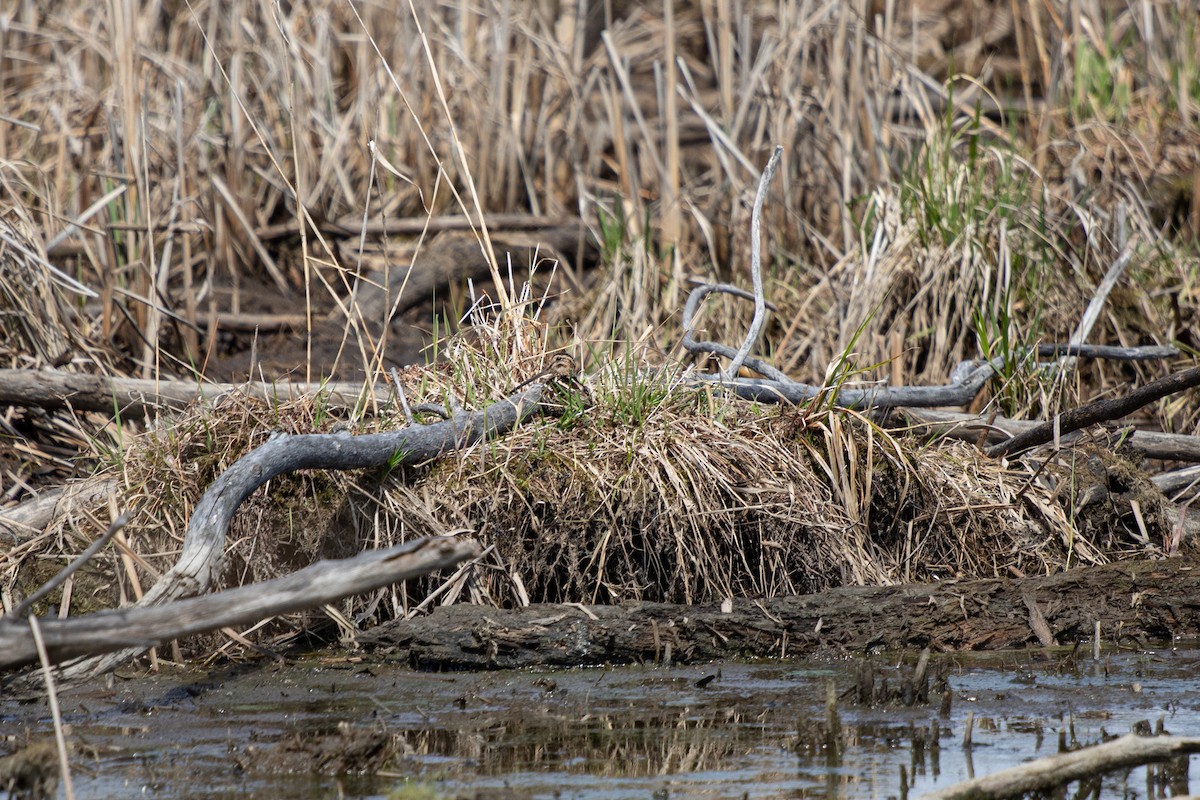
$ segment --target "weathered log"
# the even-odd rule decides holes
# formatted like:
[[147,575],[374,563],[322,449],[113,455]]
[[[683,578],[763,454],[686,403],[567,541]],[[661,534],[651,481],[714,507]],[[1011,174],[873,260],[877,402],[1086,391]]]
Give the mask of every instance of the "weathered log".
[[[368,551],[347,559],[322,561],[284,577],[159,606],[116,609],[60,619],[38,619],[38,623],[51,664],[86,655],[97,655],[133,647],[146,649],[177,638],[309,609],[454,565],[478,555],[480,548],[474,540],[454,537],[433,537],[414,540],[386,549]],[[0,669],[12,669],[36,663],[38,655],[27,619],[10,615],[0,619]]]
[[[293,383],[283,382],[232,384],[125,378],[69,373],[52,369],[30,370],[0,369],[0,405],[39,407],[49,410],[68,408],[83,411],[117,413],[126,418],[140,418],[158,408],[178,410],[201,398],[214,400],[227,393],[237,392],[276,401],[308,394],[324,393],[333,401],[352,406],[360,401],[365,391],[362,383]],[[381,391],[376,393],[375,399],[385,403],[389,397]]]
[[[989,420],[973,414],[907,407],[900,410],[910,421],[940,434],[970,441],[1002,442],[1042,425],[1038,422],[1000,417]],[[1136,430],[1129,441],[1149,458],[1179,461],[1200,462],[1200,437],[1151,431]]]
[[1091,425],[1116,419],[1127,415],[1155,401],[1200,385],[1200,367],[1194,367],[1156,379],[1119,397],[1100,399],[1066,411],[1049,420],[1005,441],[987,448],[985,452],[990,456],[997,457],[1021,452],[1052,440],[1055,435],[1060,435]]
[[110,477],[88,479],[47,490],[36,497],[10,508],[0,511],[0,547],[8,547],[19,544],[43,532],[52,521],[70,513],[75,509],[94,509],[102,499],[111,496],[118,491],[118,480]]
[[1032,601],[1059,645],[1091,639],[1098,621],[1106,640],[1125,643],[1200,635],[1200,556],[1159,561],[1134,562],[1075,569],[1055,575],[1015,579],[986,579],[881,587],[843,587],[819,594],[763,600],[735,600],[728,614],[718,607],[636,603],[609,606],[537,605],[516,609],[487,609],[462,605],[437,608],[425,617],[390,622],[361,636],[359,643],[387,649],[399,659],[421,668],[513,668],[535,666],[579,666],[612,663],[702,662],[721,658],[807,656],[820,653],[859,654],[880,649],[984,650],[1039,646],[1028,603]]

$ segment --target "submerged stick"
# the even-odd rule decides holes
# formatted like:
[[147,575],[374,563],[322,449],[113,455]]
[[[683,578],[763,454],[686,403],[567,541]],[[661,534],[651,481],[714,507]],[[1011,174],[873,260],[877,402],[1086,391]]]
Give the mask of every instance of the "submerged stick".
[[923,795],[921,800],[1001,800],[1046,790],[1078,780],[1118,769],[1125,769],[1150,763],[1166,761],[1200,751],[1200,738],[1170,736],[1142,737],[1130,734],[1106,743],[1044,758],[986,776],[966,781]]

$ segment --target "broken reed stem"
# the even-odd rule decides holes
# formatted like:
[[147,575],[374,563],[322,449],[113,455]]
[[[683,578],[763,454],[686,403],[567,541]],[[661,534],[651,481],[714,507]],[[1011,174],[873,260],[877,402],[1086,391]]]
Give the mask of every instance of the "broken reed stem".
[[31,616],[28,621],[36,647],[47,694],[47,699],[51,709],[64,792],[67,800],[74,800],[73,788],[60,709],[58,702],[56,688],[47,651],[36,616]]

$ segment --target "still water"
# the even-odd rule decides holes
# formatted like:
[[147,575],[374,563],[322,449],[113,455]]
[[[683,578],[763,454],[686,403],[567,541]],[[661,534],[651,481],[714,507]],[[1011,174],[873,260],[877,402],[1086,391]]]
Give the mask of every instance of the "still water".
[[[283,665],[266,662],[201,674],[185,672],[118,680],[110,691],[98,686],[63,694],[61,700],[72,746],[71,767],[76,798],[146,796],[189,798],[525,798],[869,798],[916,797],[929,790],[1057,752],[1061,744],[1088,744],[1146,723],[1174,734],[1200,736],[1200,649],[1168,648],[1102,655],[1032,652],[934,658],[948,689],[922,705],[855,706],[851,695],[862,660],[845,659],[515,672],[425,673],[378,661],[316,656]],[[1178,767],[1168,780],[1154,767],[1124,772],[1105,780],[1103,796],[1129,798],[1174,796],[1200,790]],[[47,704],[0,700],[1,755],[28,741],[53,736]],[[876,678],[897,685],[916,659],[911,655],[872,658]],[[969,726],[973,744],[962,746]]]

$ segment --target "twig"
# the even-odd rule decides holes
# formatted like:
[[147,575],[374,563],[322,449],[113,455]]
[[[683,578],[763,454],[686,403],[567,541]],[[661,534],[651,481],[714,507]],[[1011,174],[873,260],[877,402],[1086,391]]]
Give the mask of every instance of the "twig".
[[1021,452],[1049,441],[1055,436],[1056,432],[1060,435],[1091,425],[1125,416],[1155,401],[1200,385],[1200,367],[1195,367],[1160,378],[1121,397],[1098,400],[1067,411],[1019,435],[986,449],[985,453],[993,458]]
[[[1089,335],[1112,289],[1125,270],[1134,252],[1135,240],[1131,239],[1126,245],[1101,282],[1083,315],[1077,329],[1070,339],[1070,345],[1075,346],[1082,345]],[[1067,364],[1073,364],[1075,358],[1071,357],[1067,359]]]
[[766,318],[766,307],[761,266],[761,216],[767,190],[776,170],[783,151],[782,146],[776,146],[761,177],[752,212],[751,223],[751,263],[755,308],[754,315],[746,337],[723,374],[726,380],[731,380],[736,377],[743,363],[757,342]]
[[399,376],[397,370],[393,367],[390,372],[393,382],[393,389],[399,401],[407,423],[410,425],[415,424],[413,412],[409,405]]
[[[719,283],[701,285],[692,290],[685,304],[682,316],[683,335],[680,346],[692,354],[706,352],[732,359],[736,356],[737,352],[734,348],[720,343],[707,341],[697,341],[694,337],[694,320],[700,301],[710,293],[727,293],[744,299],[755,300],[755,295],[731,284]],[[789,377],[772,366],[753,356],[745,356],[743,364],[773,380],[786,383],[793,383]],[[768,302],[768,308],[775,310],[773,305]]]
[[1150,346],[1124,347],[1104,345],[1072,344],[1039,344],[1036,349],[1037,355],[1043,358],[1065,356],[1127,361],[1139,361],[1172,358],[1181,354],[1177,348],[1169,346]]
[[1200,738],[1168,736],[1140,737],[1130,734],[1113,741],[1040,759],[986,776],[966,781],[923,795],[922,800],[998,800],[1017,797],[1067,784],[1072,781],[1119,769],[1124,769],[1148,763],[1167,761],[1183,755],[1200,752]]
[[129,513],[125,512],[113,522],[105,533],[78,556],[66,567],[18,605],[12,612],[13,619],[20,619],[28,614],[33,605],[52,592],[95,555],[128,523]]

